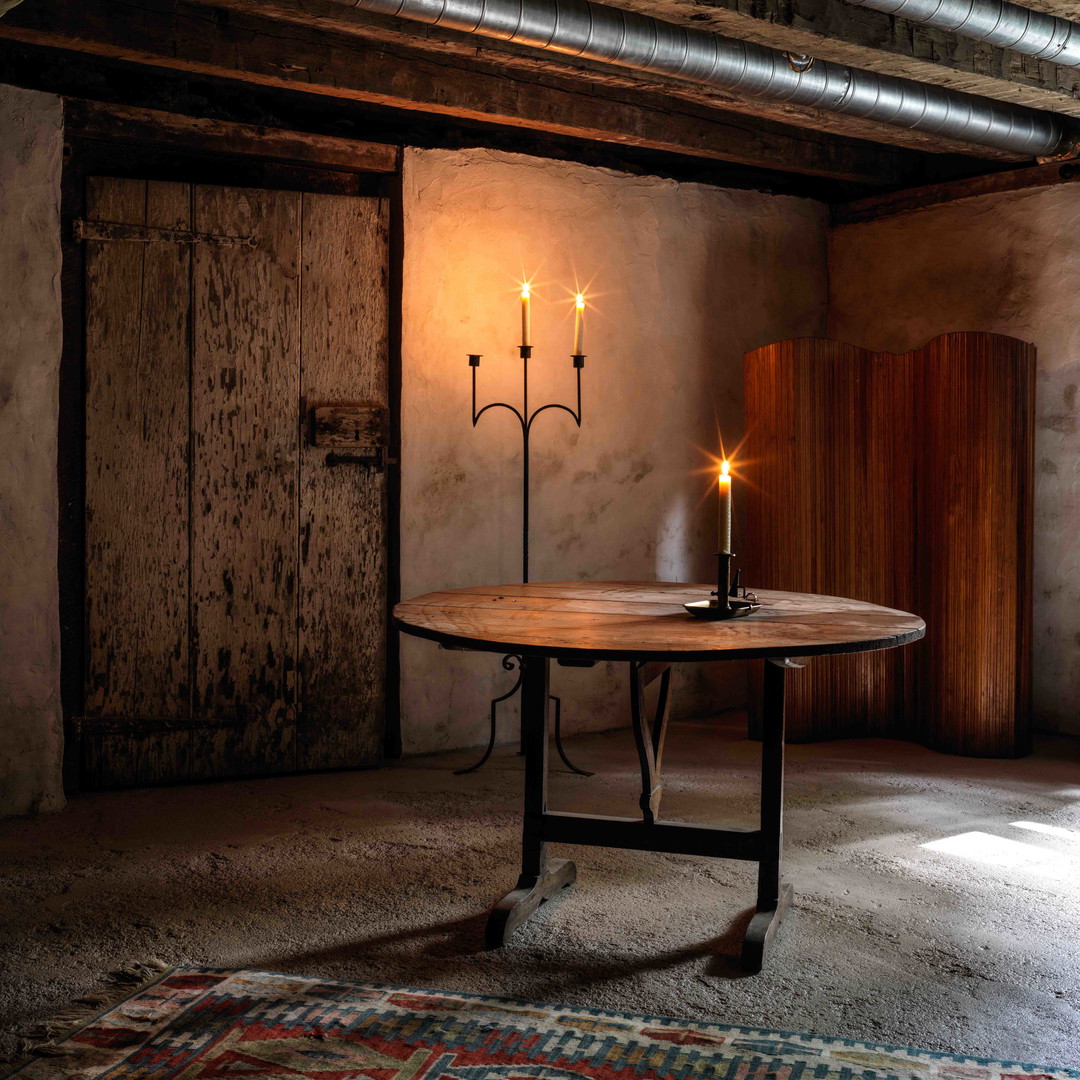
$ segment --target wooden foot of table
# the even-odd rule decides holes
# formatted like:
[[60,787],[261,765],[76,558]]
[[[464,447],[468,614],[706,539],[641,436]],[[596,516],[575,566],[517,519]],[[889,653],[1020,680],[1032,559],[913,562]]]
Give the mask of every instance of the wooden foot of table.
[[497,948],[502,946],[522,923],[526,921],[540,906],[543,902],[562,889],[574,883],[576,879],[576,868],[573,862],[563,859],[552,859],[541,877],[532,884],[522,886],[520,882],[518,887],[506,895],[493,909],[487,923],[486,932],[486,944],[488,948]]
[[741,962],[741,966],[745,971],[756,974],[761,971],[768,951],[774,940],[784,913],[793,899],[793,887],[789,884],[784,884],[781,888],[778,902],[775,907],[763,910],[759,908],[752,918],[745,934]]

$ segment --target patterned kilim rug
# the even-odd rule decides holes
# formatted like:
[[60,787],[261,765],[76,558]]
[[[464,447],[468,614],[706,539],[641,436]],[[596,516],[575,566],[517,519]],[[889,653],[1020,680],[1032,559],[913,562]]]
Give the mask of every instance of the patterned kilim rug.
[[248,971],[228,971],[184,967],[167,971],[102,1012],[60,1033],[10,1074],[21,1080],[280,1080],[624,1080],[922,1080],[1080,1080],[1080,1070],[993,1061],[862,1042],[573,1007],[561,1007],[476,995],[397,988]]

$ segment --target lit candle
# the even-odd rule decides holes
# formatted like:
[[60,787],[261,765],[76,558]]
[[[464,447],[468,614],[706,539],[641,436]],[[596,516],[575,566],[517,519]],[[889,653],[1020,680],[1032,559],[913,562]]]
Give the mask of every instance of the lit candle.
[[576,297],[575,308],[575,323],[574,336],[573,355],[583,355],[583,341],[585,300],[583,294],[578,293]]
[[521,295],[521,342],[522,346],[531,346],[531,336],[530,287],[528,281],[522,284]]
[[721,465],[718,481],[719,506],[718,521],[718,551],[722,553],[731,551],[732,525],[732,499],[731,478],[728,461],[724,460]]

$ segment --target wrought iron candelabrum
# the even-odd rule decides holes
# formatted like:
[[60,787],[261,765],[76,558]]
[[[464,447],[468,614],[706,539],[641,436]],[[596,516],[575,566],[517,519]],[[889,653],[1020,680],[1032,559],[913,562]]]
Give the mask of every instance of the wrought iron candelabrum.
[[[518,349],[522,364],[522,403],[521,408],[506,402],[492,402],[477,409],[477,372],[482,354],[468,354],[472,375],[472,426],[476,426],[483,415],[490,410],[505,409],[514,415],[520,424],[523,443],[522,506],[522,583],[529,583],[530,475],[530,443],[533,425],[538,417],[546,411],[563,411],[570,415],[579,429],[582,421],[581,376],[585,358],[584,354],[572,354],[571,358],[575,369],[577,405],[576,410],[562,403],[547,403],[529,411],[528,364],[534,348],[530,345],[519,345]],[[522,657],[516,654],[507,654],[502,661],[503,668],[508,671],[517,670],[517,679],[508,692],[490,701],[490,727],[488,744],[481,758],[469,767],[454,771],[457,776],[476,771],[484,765],[493,751],[496,739],[498,706],[520,692],[523,674]],[[562,745],[561,728],[561,699],[552,694],[550,698],[555,707],[555,744],[560,757],[570,770],[581,775],[589,776],[593,774],[574,765],[568,758]]]

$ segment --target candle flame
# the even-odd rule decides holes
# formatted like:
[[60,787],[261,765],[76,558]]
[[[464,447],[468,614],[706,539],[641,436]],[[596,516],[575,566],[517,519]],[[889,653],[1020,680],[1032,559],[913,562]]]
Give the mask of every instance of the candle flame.
[[579,292],[576,296],[576,308],[580,310],[585,308],[585,299],[583,294]]
[[527,282],[523,282],[521,289],[521,299],[527,299],[531,297],[530,288],[530,284]]
[[730,481],[730,469],[728,460],[724,460],[721,464],[720,469],[720,482]]

